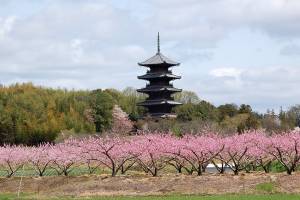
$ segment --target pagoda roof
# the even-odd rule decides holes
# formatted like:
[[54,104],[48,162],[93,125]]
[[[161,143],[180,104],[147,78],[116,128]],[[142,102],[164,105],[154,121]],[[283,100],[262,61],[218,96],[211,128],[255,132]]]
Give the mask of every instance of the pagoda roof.
[[139,92],[154,92],[165,91],[180,92],[183,90],[181,89],[175,88],[171,86],[147,86],[147,87],[140,89],[136,90]]
[[155,65],[166,64],[170,66],[177,66],[181,64],[179,63],[174,61],[168,58],[161,53],[159,52],[155,54],[155,55],[143,62],[138,63],[138,65],[143,66],[148,66]]
[[180,79],[181,77],[182,76],[178,76],[170,73],[147,73],[147,74],[140,76],[137,77],[140,79],[144,79],[148,80],[146,79],[161,78],[165,78],[176,79]]
[[164,104],[175,105],[181,105],[182,103],[171,100],[165,99],[160,99],[156,100],[147,100],[143,102],[137,104],[141,106],[147,106],[160,105]]

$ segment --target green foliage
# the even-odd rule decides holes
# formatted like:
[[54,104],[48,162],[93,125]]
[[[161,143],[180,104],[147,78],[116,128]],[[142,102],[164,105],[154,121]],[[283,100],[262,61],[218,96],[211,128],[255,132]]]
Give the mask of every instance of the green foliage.
[[219,122],[223,121],[226,117],[233,117],[238,113],[238,109],[237,105],[233,104],[226,104],[224,105],[220,105],[218,108],[218,112]]
[[194,104],[188,103],[190,104],[185,104],[176,108],[175,111],[177,115],[177,118],[183,121],[191,121],[193,119],[194,111]]
[[271,166],[271,171],[274,172],[285,172],[286,170],[283,165],[279,162],[278,161],[274,161]]
[[249,114],[245,114],[246,113],[242,114],[238,114],[232,117],[230,117],[226,115],[224,119],[220,122],[220,126],[225,130],[228,132],[235,132],[240,130],[240,131],[245,128],[245,122],[249,116]]
[[239,133],[243,133],[248,130],[254,129],[258,129],[258,128],[260,125],[259,120],[251,113],[243,113],[247,115],[247,118],[240,122],[237,126],[237,132]]
[[280,109],[279,118],[281,122],[281,127],[279,128],[283,131],[287,131],[293,129],[296,125],[297,127],[297,111],[296,107],[292,108],[290,110],[286,112],[282,110],[282,108]]
[[30,82],[26,84],[17,84],[0,88],[0,144],[9,143],[35,145],[44,142],[53,142],[57,136],[61,131],[68,130],[73,130],[77,133],[84,132],[92,132],[95,130],[93,122],[87,119],[87,112],[90,108],[90,91],[70,91],[59,89],[52,89],[33,86]]
[[198,104],[200,101],[200,99],[195,92],[189,91],[183,91],[179,93],[175,93],[173,96],[175,100],[176,101],[180,102],[184,104]]
[[109,93],[120,107],[127,113],[128,113],[130,119],[134,121],[136,121],[144,115],[146,110],[143,107],[135,105],[139,102],[143,101],[146,97],[145,95],[137,92],[134,88],[128,87],[123,90],[124,91],[120,91],[113,89],[108,89],[104,91],[108,93]]
[[274,111],[275,110],[269,111],[268,109],[267,113],[264,114],[262,121],[262,126],[269,132],[274,132],[281,131],[280,122],[277,116]]
[[168,132],[170,131],[177,136],[182,136],[189,133],[193,134],[198,133],[208,133],[205,131],[208,131],[217,132],[218,130],[217,124],[213,122],[209,121],[196,120],[188,121],[183,121],[175,119],[159,119],[155,120],[139,120],[136,124],[138,129],[145,129],[150,131],[153,132],[157,131],[162,132]]
[[255,189],[261,192],[272,193],[276,192],[276,189],[274,183],[270,182],[265,182],[267,183],[263,183],[257,184],[255,188],[257,188]]
[[244,114],[242,113],[251,114],[252,113],[252,109],[250,105],[242,104],[241,104],[239,109],[238,112],[239,113]]
[[[160,131],[170,130],[177,134],[194,133],[199,133],[207,131],[212,131],[226,134],[235,132],[242,133],[248,130],[261,128],[261,124],[259,115],[253,112],[251,106],[243,104],[239,107],[234,104],[229,104],[221,105],[217,108],[208,102],[199,100],[197,103],[193,103],[189,102],[175,108],[174,110],[177,115],[177,119],[171,121],[161,120],[157,120],[156,123],[149,123],[148,129],[152,130],[162,130]],[[187,94],[184,99],[189,99]],[[194,99],[192,94],[190,98]]]
[[[136,120],[144,114],[145,110],[144,108],[136,106],[136,103],[143,100],[145,96],[138,93],[132,88],[127,88],[123,91],[113,90],[115,89],[88,91],[70,91],[63,89],[54,89],[37,87],[30,83],[25,84],[17,84],[6,87],[0,87],[0,145],[6,143],[35,145],[44,142],[53,142],[61,132],[76,133],[74,134],[85,133],[101,132],[109,129],[112,123],[112,109],[114,104],[118,104],[126,112],[127,112],[132,120]],[[64,138],[64,134],[58,138]]]
[[[118,104],[129,116],[131,120],[136,121],[136,128],[145,128],[144,123],[139,120],[146,113],[146,109],[135,104],[144,100],[146,95],[139,93],[133,88],[128,87],[122,91],[113,89],[90,91],[70,91],[62,89],[52,89],[40,87],[35,87],[30,83],[25,84],[16,84],[8,87],[0,86],[0,145],[6,143],[21,143],[33,145],[43,142],[53,142],[62,132],[75,133],[73,134],[99,132],[104,131],[110,128],[112,121],[112,109],[114,104]],[[264,114],[258,114],[252,111],[251,105],[243,104],[239,106],[232,104],[225,104],[217,107],[206,101],[201,100],[194,92],[188,91],[184,91],[173,96],[175,100],[184,103],[182,106],[175,107],[174,112],[178,115],[177,119],[165,120],[159,120],[154,123],[150,122],[148,125],[149,130],[171,131],[180,136],[186,133],[198,133],[204,131],[215,131],[225,134],[235,132],[243,133],[248,130],[253,129],[263,128],[270,132],[280,132],[289,130],[300,125],[300,105],[292,106],[287,112],[282,110],[277,116],[274,111],[268,111]],[[58,138],[64,138],[64,133],[63,136]]]
[[205,121],[212,120],[212,121],[216,119],[217,117],[217,112],[214,106],[208,102],[204,101],[200,101],[200,102],[196,104],[188,103],[183,105],[176,108],[175,107],[175,111],[177,115],[178,120],[185,121],[191,121],[197,119]]
[[238,108],[236,105],[232,104],[226,104],[218,107],[219,117],[219,121],[220,125],[224,130],[222,131],[229,132],[235,132],[242,133],[248,130],[254,129],[258,129],[261,125],[260,121],[257,114],[253,112],[251,107],[252,106],[243,104]]
[[171,129],[172,133],[173,133],[178,137],[182,137],[183,135],[182,130],[178,124],[174,124]]
[[112,123],[112,111],[114,103],[113,99],[110,94],[107,93],[100,90],[97,90],[92,93],[91,98],[90,104],[92,111],[92,115],[95,126],[96,132],[101,132],[110,127]]
[[199,98],[194,92],[188,91],[182,91],[184,92],[174,94],[174,98],[175,100],[180,102],[184,104],[181,106],[176,107],[174,110],[177,115],[177,119],[184,122],[188,121],[197,120],[207,121],[209,120],[213,121],[216,120],[217,116],[217,111],[215,107],[211,104],[208,102],[199,99]]
[[288,120],[292,122],[291,123],[295,126],[296,126],[300,127],[300,105],[294,105],[296,106],[292,106],[287,112]]

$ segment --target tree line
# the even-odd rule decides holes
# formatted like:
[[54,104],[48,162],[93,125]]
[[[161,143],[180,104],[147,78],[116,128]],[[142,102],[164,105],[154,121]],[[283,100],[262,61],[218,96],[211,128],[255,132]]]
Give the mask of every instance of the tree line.
[[60,89],[53,89],[33,86],[30,82],[26,84],[16,84],[6,87],[0,87],[0,144],[19,144],[36,145],[45,142],[53,142],[59,135],[62,131],[67,130],[76,133],[85,133],[101,132],[110,126],[112,122],[112,109],[114,104],[114,100],[108,92],[100,90],[90,91],[79,91]]
[[115,89],[97,90],[75,90],[57,89],[35,86],[31,83],[15,84],[8,86],[0,86],[0,144],[19,144],[36,145],[45,142],[54,142],[68,133],[78,135],[85,133],[95,134],[110,131],[113,127],[114,116],[113,111],[114,105],[118,105],[126,113],[134,125],[134,132],[139,129],[153,131],[171,131],[178,135],[182,135],[188,133],[198,133],[204,130],[210,130],[224,134],[228,134],[234,132],[242,133],[248,130],[263,129],[270,133],[286,131],[300,125],[300,106],[294,106],[286,111],[281,110],[277,115],[274,111],[270,110],[263,114],[259,113],[253,111],[250,105],[243,104],[239,106],[234,104],[227,104],[215,106],[208,102],[200,99],[195,93],[188,91],[184,91],[181,93],[175,94],[174,98],[185,104],[174,109],[174,112],[178,115],[177,119],[154,120],[141,118],[147,112],[144,108],[136,106],[136,103],[146,98],[146,96],[136,92],[135,88],[127,88],[121,91]]

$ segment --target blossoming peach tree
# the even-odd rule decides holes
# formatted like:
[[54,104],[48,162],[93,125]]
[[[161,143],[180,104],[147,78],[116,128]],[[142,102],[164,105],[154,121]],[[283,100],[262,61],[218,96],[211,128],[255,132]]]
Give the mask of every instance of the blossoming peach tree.
[[96,169],[102,168],[110,171],[111,176],[115,176],[118,174],[124,174],[130,170],[141,170],[153,176],[159,175],[163,170],[168,165],[174,168],[179,174],[185,171],[189,174],[196,172],[197,175],[202,175],[208,165],[213,163],[219,173],[224,173],[226,167],[232,170],[235,175],[244,170],[248,172],[255,170],[258,168],[262,169],[267,173],[270,171],[272,163],[277,162],[281,164],[288,175],[296,171],[300,164],[300,132],[293,131],[272,136],[268,136],[262,131],[256,131],[239,135],[235,134],[225,137],[218,136],[217,134],[209,133],[198,135],[186,135],[182,137],[177,137],[170,134],[164,134],[160,133],[152,134],[147,134],[125,137],[91,137],[79,139],[71,139],[62,143],[54,144],[43,144],[34,147],[5,145],[0,148],[0,170],[5,172],[7,177],[11,177],[24,166],[31,168],[40,176],[44,176],[47,170],[51,168],[55,170],[58,175],[63,175],[68,176],[71,171],[84,165],[88,168],[88,173],[95,173]]

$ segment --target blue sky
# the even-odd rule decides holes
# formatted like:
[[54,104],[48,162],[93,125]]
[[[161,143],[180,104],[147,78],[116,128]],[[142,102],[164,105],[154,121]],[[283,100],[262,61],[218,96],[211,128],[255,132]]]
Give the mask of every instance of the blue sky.
[[268,108],[278,109],[281,105],[285,109],[292,105],[300,103],[300,27],[300,0],[150,0],[146,1],[140,0],[71,0],[0,0],[0,83],[7,85],[16,82],[32,82],[39,85],[55,87],[81,89],[110,88],[123,89],[128,86],[139,88],[145,86],[144,82],[135,78],[146,71],[136,63],[146,59],[154,54],[156,50],[156,35],[160,30],[161,40],[161,52],[182,64],[174,69],[174,73],[182,75],[182,79],[173,83],[177,87],[196,92],[200,98],[211,102],[216,105],[233,102],[237,104],[245,103],[249,104],[257,111],[264,112]]

